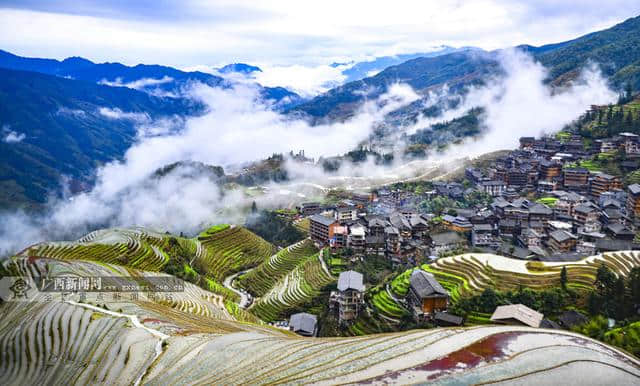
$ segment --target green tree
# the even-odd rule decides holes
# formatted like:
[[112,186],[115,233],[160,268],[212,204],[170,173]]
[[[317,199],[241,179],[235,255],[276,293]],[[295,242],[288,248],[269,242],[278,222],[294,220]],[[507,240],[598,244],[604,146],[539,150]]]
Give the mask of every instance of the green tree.
[[563,289],[566,290],[567,288],[568,277],[567,276],[567,271],[566,266],[563,266],[561,271],[560,278],[560,282]]
[[631,302],[636,306],[640,305],[640,266],[635,266],[630,272],[628,276],[628,286],[630,290],[631,294]]

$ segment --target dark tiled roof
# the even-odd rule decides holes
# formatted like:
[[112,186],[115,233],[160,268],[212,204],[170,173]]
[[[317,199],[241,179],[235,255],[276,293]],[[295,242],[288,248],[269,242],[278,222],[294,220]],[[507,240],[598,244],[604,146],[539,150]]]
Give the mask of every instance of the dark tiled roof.
[[332,218],[331,218],[317,214],[310,217],[310,221],[315,222],[328,226],[334,223],[336,221]]
[[559,323],[566,328],[570,328],[576,325],[578,325],[586,322],[588,319],[587,317],[578,312],[573,310],[569,310],[561,314],[558,318]]
[[454,325],[462,325],[463,323],[463,318],[459,316],[451,314],[447,312],[436,312],[433,318],[437,321],[441,321]]
[[551,320],[547,319],[543,319],[539,326],[540,328],[555,329],[562,329],[562,327],[557,323]]
[[422,270],[415,270],[411,275],[410,280],[410,284],[412,288],[418,296],[422,298],[431,296],[444,295],[448,295],[448,293],[432,275]]
[[463,240],[461,236],[454,232],[444,232],[446,233],[432,234],[431,236],[432,240],[435,245],[443,245],[462,242]]
[[565,231],[561,230],[556,230],[558,231],[551,232],[548,236],[559,242],[563,242],[570,239],[575,238],[573,235]]

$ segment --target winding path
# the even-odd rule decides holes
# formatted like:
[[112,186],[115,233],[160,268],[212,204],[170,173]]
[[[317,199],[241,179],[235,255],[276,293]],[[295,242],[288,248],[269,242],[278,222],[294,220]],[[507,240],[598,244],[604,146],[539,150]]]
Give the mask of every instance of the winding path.
[[223,286],[232,291],[240,296],[240,300],[239,305],[241,308],[245,309],[250,306],[252,302],[249,298],[246,293],[241,292],[232,286],[233,280],[240,275],[247,273],[251,271],[256,268],[252,268],[250,269],[235,273],[225,278],[223,282]]

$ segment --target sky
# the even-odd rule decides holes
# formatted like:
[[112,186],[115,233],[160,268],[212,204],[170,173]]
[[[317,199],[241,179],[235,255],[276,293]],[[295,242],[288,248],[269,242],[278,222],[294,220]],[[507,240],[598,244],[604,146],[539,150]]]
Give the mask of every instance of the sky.
[[232,62],[245,62],[266,66],[321,66],[337,61],[360,60],[376,56],[421,52],[440,45],[480,47],[486,49],[502,48],[524,43],[536,45],[567,40],[589,32],[606,28],[640,13],[640,2],[636,0],[609,0],[604,7],[601,0],[535,0],[478,0],[362,1],[358,0],[313,2],[294,0],[255,1],[245,0],[135,0],[0,0],[0,48],[20,55],[57,58],[79,55],[98,62],[117,61],[131,65],[139,63],[157,63],[184,68],[196,66],[217,66]]

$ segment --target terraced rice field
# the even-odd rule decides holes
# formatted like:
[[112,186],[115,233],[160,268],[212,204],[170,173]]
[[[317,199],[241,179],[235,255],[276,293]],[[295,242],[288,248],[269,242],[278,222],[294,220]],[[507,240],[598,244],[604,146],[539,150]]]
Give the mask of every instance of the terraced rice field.
[[242,227],[230,227],[211,233],[203,233],[196,239],[197,245],[196,258],[194,265],[201,267],[205,270],[206,275],[220,282],[228,275],[259,264],[275,253],[275,247],[263,239]]
[[513,290],[522,285],[534,289],[542,289],[560,284],[560,273],[563,266],[567,268],[567,275],[570,286],[579,287],[592,287],[598,267],[603,263],[615,273],[626,276],[634,266],[640,265],[640,251],[623,251],[612,253],[606,253],[589,257],[575,262],[537,262],[518,260],[490,254],[467,254],[438,259],[437,261],[423,268],[433,273],[442,284],[457,288],[458,293],[463,294],[480,292],[490,286],[499,290]]
[[307,259],[296,267],[282,278],[263,296],[250,308],[250,312],[267,322],[279,319],[279,315],[284,311],[304,303],[319,295],[322,288],[338,279],[326,272],[319,259],[319,255],[315,254]]
[[318,250],[310,239],[306,239],[281,250],[277,253],[266,260],[260,265],[251,271],[239,278],[237,282],[241,287],[247,290],[256,296],[262,296],[268,292],[278,281],[289,273],[297,266],[310,257],[318,252]]
[[371,305],[381,314],[385,316],[390,319],[397,319],[402,317],[408,314],[409,312],[391,297],[389,293],[383,288],[378,290],[372,294],[371,301]]
[[[213,295],[193,285],[185,291],[180,302],[157,301],[144,295],[138,300],[126,299],[78,302],[77,294],[67,301],[48,301],[38,292],[28,301],[6,301],[0,304],[0,384],[163,384],[277,384],[310,383],[339,384],[359,382],[401,384],[421,382],[439,384],[472,384],[511,381],[534,384],[564,384],[568,378],[583,384],[636,385],[640,380],[640,361],[614,348],[574,333],[514,326],[495,326],[420,330],[346,338],[304,338],[268,326],[236,321],[221,303],[208,298]],[[60,262],[55,259],[14,258],[18,273],[26,278],[71,274],[82,277],[135,274],[141,278],[163,274],[126,269],[120,266],[85,261]],[[299,273],[310,286],[321,284],[326,273],[315,256],[282,280],[295,280],[294,275]],[[285,286],[304,290],[304,285]]]
[[140,229],[109,229],[95,231],[74,242],[55,242],[38,244],[27,249],[20,254],[24,256],[44,257],[62,260],[86,260],[97,261],[109,264],[116,264],[149,271],[159,271],[168,261],[168,256],[163,252],[162,247],[166,242],[167,236]]
[[[140,228],[132,229],[110,229],[95,231],[74,242],[54,242],[38,244],[26,249],[18,256],[29,257],[43,257],[61,260],[86,260],[119,265],[147,271],[161,271],[170,258],[165,251],[169,243],[169,236]],[[208,289],[235,300],[237,296],[220,285],[223,278],[234,272],[259,264],[275,252],[275,247],[258,236],[243,228],[226,225],[212,227],[194,239],[173,237],[190,256],[184,256],[192,263],[185,270],[197,267],[202,275],[208,277],[207,281]]]

